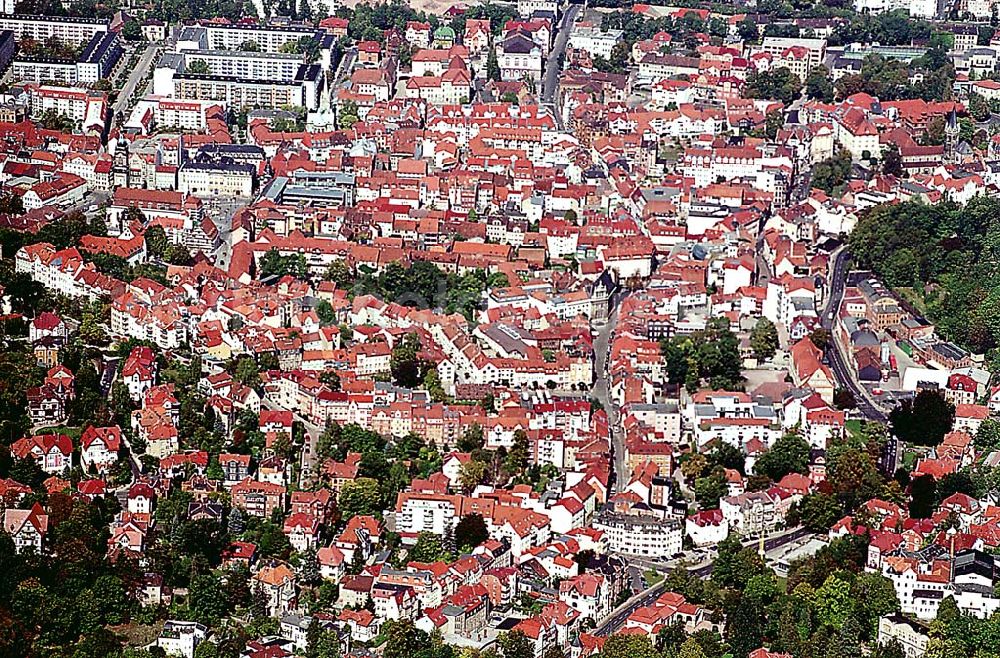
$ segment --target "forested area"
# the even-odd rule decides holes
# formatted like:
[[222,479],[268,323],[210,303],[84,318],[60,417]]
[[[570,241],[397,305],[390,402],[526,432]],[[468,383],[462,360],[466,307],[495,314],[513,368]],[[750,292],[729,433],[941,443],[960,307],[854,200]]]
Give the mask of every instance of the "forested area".
[[923,301],[928,319],[935,324],[942,336],[976,352],[992,354],[990,361],[995,364],[996,349],[1000,343],[1000,227],[1000,200],[978,197],[964,206],[945,202],[933,206],[915,202],[877,206],[863,215],[850,237],[849,243],[856,268],[872,270],[888,287],[913,287]]

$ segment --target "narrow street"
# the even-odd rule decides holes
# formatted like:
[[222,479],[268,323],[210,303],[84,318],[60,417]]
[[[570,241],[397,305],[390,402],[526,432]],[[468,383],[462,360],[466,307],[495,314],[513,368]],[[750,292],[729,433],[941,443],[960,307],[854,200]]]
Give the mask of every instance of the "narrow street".
[[619,309],[623,294],[619,290],[612,297],[608,321],[604,326],[599,328],[594,341],[595,363],[595,379],[591,394],[599,401],[608,414],[611,435],[612,465],[612,473],[611,490],[616,492],[619,480],[628,476],[625,470],[625,453],[622,433],[620,429],[617,406],[610,400],[608,374],[609,360],[612,338],[618,321]]
[[[317,468],[316,459],[318,440],[325,429],[309,421],[293,410],[293,419],[301,423],[305,434],[305,443],[301,455],[299,485],[305,487]],[[282,407],[275,405],[263,398],[260,406],[272,411],[285,411]]]

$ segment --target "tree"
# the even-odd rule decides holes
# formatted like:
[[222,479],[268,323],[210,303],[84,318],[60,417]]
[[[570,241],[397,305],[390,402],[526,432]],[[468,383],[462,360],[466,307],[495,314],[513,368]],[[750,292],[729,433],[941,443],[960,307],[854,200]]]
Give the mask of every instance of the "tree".
[[50,108],[43,111],[38,121],[39,125],[43,128],[49,130],[58,131],[64,133],[72,133],[78,124],[71,118],[53,108]]
[[945,399],[943,393],[937,390],[922,389],[913,400],[904,400],[901,405],[891,412],[889,418],[894,434],[904,441],[918,445],[931,446],[939,444],[954,422],[955,406]]
[[203,641],[196,647],[194,654],[194,658],[220,658],[219,649],[215,643],[211,641]]
[[251,52],[260,52],[260,46],[257,41],[250,39],[251,40],[246,40],[241,43],[237,50]]
[[259,369],[255,360],[249,356],[245,356],[236,360],[233,370],[233,379],[238,382],[246,386],[253,388],[257,387],[260,383]]
[[518,474],[523,473],[528,463],[530,455],[530,443],[527,434],[524,430],[519,429],[514,432],[513,442],[504,461],[504,468],[507,473],[514,474]]
[[392,350],[390,357],[390,370],[395,383],[408,388],[415,388],[420,385],[430,364],[420,356],[420,341],[417,333],[409,333]]
[[671,383],[686,386],[693,394],[705,380],[714,389],[735,390],[743,383],[742,366],[738,340],[730,329],[727,318],[711,318],[704,329],[689,335],[678,335],[661,342],[661,353],[665,359],[668,378]]
[[358,108],[355,101],[348,99],[341,102],[339,106],[338,119],[338,124],[341,129],[351,129],[359,119]]
[[682,461],[680,466],[682,474],[688,481],[692,481],[704,474],[709,465],[708,459],[704,454],[698,453],[691,453],[687,458]]
[[853,409],[857,407],[857,402],[853,393],[849,389],[843,388],[835,389],[833,401],[836,408],[840,410]]
[[380,504],[381,500],[379,482],[373,478],[362,477],[347,482],[342,486],[338,500],[338,506],[343,517],[348,518],[361,515],[379,515],[381,511]]
[[968,107],[969,112],[976,121],[984,121],[990,117],[991,113],[989,104],[983,96],[976,93],[969,94]]
[[852,159],[850,152],[843,150],[832,157],[819,163],[813,169],[812,186],[823,190],[828,193],[833,193],[835,189],[847,181],[851,171]]
[[557,644],[554,644],[547,649],[543,654],[542,658],[567,658],[565,653],[561,646]]
[[900,177],[904,176],[904,172],[902,160],[898,145],[894,144],[890,144],[883,154],[882,167],[882,174]]
[[909,512],[911,517],[916,518],[930,518],[936,509],[937,500],[937,496],[936,492],[937,484],[932,475],[924,474],[913,479],[910,484],[910,491]]
[[987,418],[982,422],[977,431],[975,437],[975,446],[978,451],[985,454],[993,450],[1000,449],[1000,420],[993,418]]
[[790,521],[796,521],[814,532],[821,532],[828,531],[843,515],[843,510],[837,498],[830,494],[819,492],[809,494],[796,504],[794,511],[790,516]]
[[330,303],[326,299],[318,300],[315,310],[318,318],[322,326],[328,326],[333,325],[336,321],[336,315]]
[[500,81],[500,71],[497,57],[494,49],[490,46],[487,58],[486,71],[486,76],[488,80],[496,82]]
[[17,215],[24,214],[25,211],[22,198],[18,195],[10,192],[4,192],[0,194],[0,214],[12,214]]
[[804,474],[808,472],[809,460],[811,447],[809,443],[793,431],[784,435],[774,443],[772,447],[757,460],[754,466],[754,472],[770,477],[774,482],[779,480],[789,473],[800,473]]
[[534,650],[525,634],[518,630],[514,630],[501,635],[498,639],[498,643],[500,647],[504,658],[533,658],[534,654]]
[[614,634],[608,637],[600,654],[600,658],[659,658],[659,655],[648,636],[635,634]]
[[740,38],[745,41],[751,43],[756,43],[760,35],[758,27],[755,21],[748,16],[737,24],[737,28]]
[[300,557],[300,562],[298,571],[299,579],[306,584],[313,585],[319,583],[321,579],[316,550],[313,548],[308,548]]
[[483,483],[486,477],[487,471],[487,465],[481,461],[475,460],[470,460],[461,466],[459,473],[459,481],[464,491],[468,493],[472,493],[476,486]]
[[857,575],[851,586],[851,596],[854,601],[859,620],[864,626],[865,633],[872,637],[877,637],[879,619],[888,614],[896,612],[901,608],[896,591],[891,581],[881,574],[864,572]]
[[706,655],[701,646],[693,637],[688,637],[681,645],[678,654],[678,658],[707,658]]
[[934,117],[928,122],[925,134],[925,139],[928,144],[933,145],[940,145],[944,143],[946,128],[946,119],[939,115]]
[[711,465],[735,470],[741,474],[745,474],[745,459],[742,451],[731,444],[721,441],[716,441],[714,446],[708,455],[708,459]]
[[767,113],[765,120],[765,134],[768,139],[776,139],[779,131],[784,127],[786,120],[785,112],[780,109]]
[[758,319],[751,332],[750,341],[751,348],[758,360],[766,360],[773,357],[779,345],[778,333],[774,324],[766,318],[762,317]]
[[272,277],[280,278],[287,275],[304,280],[308,275],[308,268],[304,254],[290,254],[283,257],[277,249],[271,249],[265,253],[260,262],[259,274],[261,279]]
[[164,254],[164,258],[166,262],[172,265],[185,266],[189,266],[193,263],[193,258],[189,249],[182,244],[173,244],[168,246]]
[[829,330],[821,327],[818,327],[809,334],[810,341],[821,350],[826,350],[831,343],[832,338]]
[[[168,246],[168,241],[164,229],[159,225],[148,227],[143,235],[146,245],[147,253],[151,259],[160,259],[164,254]],[[136,209],[141,216],[142,210]]]
[[386,639],[383,652],[383,658],[413,658],[421,654],[422,650],[426,648],[428,640],[427,634],[416,628],[412,621],[406,620],[390,621],[384,623],[383,634]]
[[787,105],[800,97],[802,85],[798,77],[793,74],[786,66],[769,71],[750,73],[743,93],[747,98],[766,99],[777,99]]
[[816,609],[820,621],[839,630],[853,611],[855,601],[851,595],[851,584],[834,573],[828,577],[816,594]]
[[473,423],[467,427],[458,441],[456,446],[459,451],[470,453],[476,450],[483,449],[484,443],[483,428],[477,423]]
[[217,579],[213,575],[204,574],[196,576],[192,579],[189,594],[189,607],[194,618],[198,621],[209,626],[215,626],[227,612],[228,607],[225,597]]
[[423,531],[418,534],[416,542],[413,547],[409,550],[408,556],[409,560],[417,562],[426,563],[436,562],[446,556],[442,543],[442,539],[438,536],[429,532]]
[[905,658],[905,653],[901,643],[897,639],[893,638],[885,643],[880,643],[876,646],[874,654],[875,658]]
[[186,72],[190,74],[198,74],[202,75],[210,73],[210,68],[207,62],[202,59],[195,59],[187,63],[186,68]]
[[455,526],[454,534],[456,546],[460,549],[477,547],[489,538],[489,533],[485,522],[482,516],[476,513],[464,515]]
[[843,507],[844,513],[849,514],[861,503],[871,498],[880,496],[884,490],[882,477],[878,471],[869,452],[855,448],[827,452],[828,472],[827,482]]
[[341,259],[333,262],[328,266],[327,270],[324,274],[324,279],[335,283],[338,288],[345,288],[351,284],[355,278],[354,274],[345,261]]
[[819,65],[811,69],[806,79],[805,86],[807,98],[818,100],[825,103],[833,102],[835,93],[834,87],[831,81],[830,72],[825,66]]
[[245,519],[242,511],[239,507],[233,506],[230,510],[227,521],[227,527],[230,534],[236,536],[241,535],[244,531],[246,527]]
[[707,477],[700,477],[696,479],[694,485],[695,497],[698,502],[701,509],[713,509],[718,507],[720,499],[728,494],[728,484],[723,469],[716,467]]
[[144,40],[144,36],[141,27],[137,21],[133,20],[129,20],[122,26],[121,35],[126,41],[135,42]]
[[311,621],[307,633],[307,642],[305,658],[340,658],[341,652],[339,635],[335,629],[324,629],[319,626],[318,620],[314,617]]

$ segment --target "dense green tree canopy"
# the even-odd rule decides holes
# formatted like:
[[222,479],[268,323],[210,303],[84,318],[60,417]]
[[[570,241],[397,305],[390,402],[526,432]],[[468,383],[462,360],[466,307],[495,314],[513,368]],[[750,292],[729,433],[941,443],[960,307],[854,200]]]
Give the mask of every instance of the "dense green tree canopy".
[[886,285],[892,287],[913,287],[924,303],[928,317],[943,337],[978,352],[987,352],[1000,345],[1000,284],[996,284],[1000,259],[1000,200],[976,196],[964,208],[947,202],[931,206],[915,202],[878,206],[864,214],[850,237],[849,243],[857,268],[873,270]]

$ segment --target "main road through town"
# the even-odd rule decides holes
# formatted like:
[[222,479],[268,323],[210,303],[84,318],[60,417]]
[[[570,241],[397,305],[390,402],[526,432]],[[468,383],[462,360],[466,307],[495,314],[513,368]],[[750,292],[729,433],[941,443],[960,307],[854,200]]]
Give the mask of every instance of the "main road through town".
[[[646,590],[634,596],[617,608],[600,624],[594,629],[593,634],[606,637],[621,629],[630,615],[637,609],[652,604],[665,590],[665,580],[661,580]],[[806,528],[796,528],[777,536],[765,538],[763,547],[765,554],[780,548],[792,542],[797,541],[811,534]],[[708,578],[711,574],[713,567],[713,559],[708,559],[698,564],[687,567],[691,574],[702,579]],[[667,571],[679,565],[648,562],[630,557],[630,561],[637,563],[641,566],[647,566],[658,571]],[[750,547],[758,543],[753,540],[746,540],[743,545]]]
[[826,352],[832,372],[841,385],[852,393],[857,404],[857,409],[866,419],[885,423],[887,415],[872,403],[867,393],[852,375],[839,343],[834,336],[834,320],[838,313],[845,292],[847,272],[847,266],[850,256],[845,247],[834,253],[830,277],[830,292],[821,322],[823,328],[831,333],[831,343]]
[[155,56],[159,53],[157,45],[149,44],[141,56],[137,65],[130,74],[125,84],[122,88],[115,103],[113,108],[115,113],[120,113],[125,111],[128,107],[131,99],[138,85],[144,78],[147,74]]
[[562,121],[561,116],[555,104],[560,74],[562,68],[563,56],[567,47],[568,39],[576,17],[582,5],[570,4],[565,11],[559,24],[557,35],[552,48],[547,57],[541,91],[541,104],[549,108],[552,112],[558,127],[562,129]]

